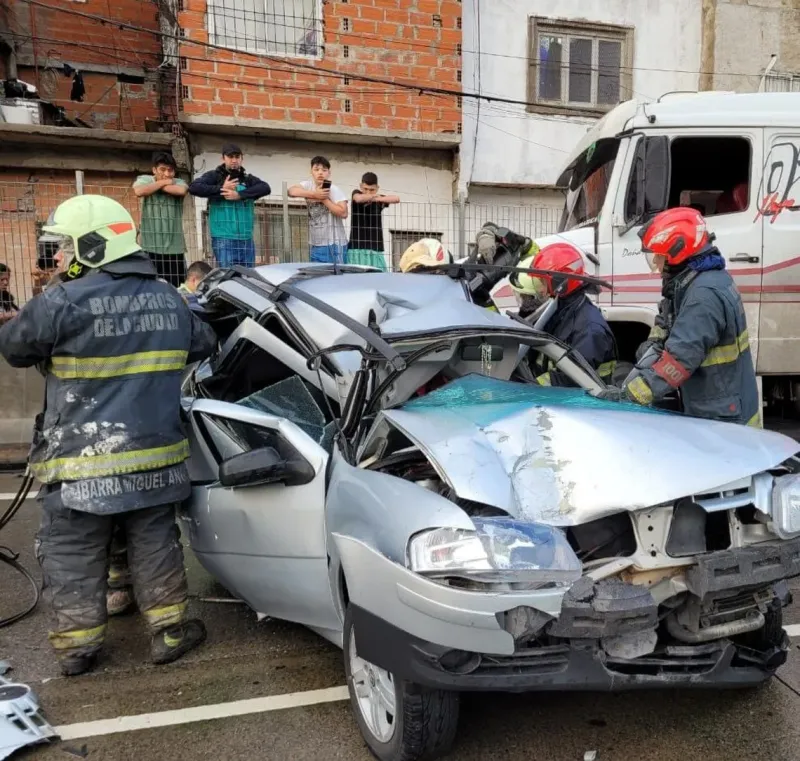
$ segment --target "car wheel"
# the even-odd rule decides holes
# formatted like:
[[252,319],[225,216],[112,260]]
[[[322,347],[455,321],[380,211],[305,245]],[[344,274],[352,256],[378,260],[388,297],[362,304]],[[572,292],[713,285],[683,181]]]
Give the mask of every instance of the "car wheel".
[[394,679],[391,673],[374,665],[358,656],[355,631],[349,607],[345,615],[343,648],[345,671],[352,708],[359,728],[371,752],[381,761],[417,761],[437,759],[449,751],[454,740],[457,728],[459,697],[455,692],[428,689],[410,682]]

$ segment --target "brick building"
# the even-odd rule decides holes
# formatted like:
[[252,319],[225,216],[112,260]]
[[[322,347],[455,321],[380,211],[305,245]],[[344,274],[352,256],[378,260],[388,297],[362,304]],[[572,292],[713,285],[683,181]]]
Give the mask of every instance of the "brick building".
[[[416,90],[393,88],[380,84],[329,76],[330,72],[408,83],[424,88],[460,89],[461,53],[461,3],[454,0],[288,0],[262,4],[266,10],[242,21],[237,14],[253,3],[234,0],[186,0],[178,19],[187,40],[212,43],[229,49],[212,51],[187,43],[181,45],[184,93],[183,111],[193,125],[202,123],[204,117],[236,118],[239,122],[273,122],[348,128],[366,135],[375,132],[394,137],[452,136],[460,132],[461,112],[456,97],[422,95]],[[247,50],[263,50],[270,58],[242,54]]]
[[[57,0],[41,0],[41,4],[0,0],[0,34],[5,40],[7,48],[5,79],[10,77],[9,68],[11,56],[19,79],[37,86],[41,98],[63,109],[67,118],[94,128],[122,130],[145,130],[148,122],[174,121],[176,109],[174,74],[165,67],[159,68],[164,58],[160,36],[150,33],[159,31],[159,4],[154,0],[121,0],[110,5],[106,0],[88,0],[78,3],[64,3]],[[65,64],[81,74],[84,92],[81,101],[71,98],[75,75],[63,73]],[[148,31],[134,31],[104,24],[86,16],[99,16],[142,27]]]
[[[382,190],[399,194],[405,202],[442,207],[442,214],[450,215],[461,133],[461,106],[459,96],[425,92],[425,88],[461,91],[461,3],[456,0],[183,0],[178,19],[181,29],[180,59],[181,123],[189,135],[195,173],[219,165],[221,143],[233,138],[244,148],[246,168],[269,182],[274,192],[267,202],[280,202],[284,185],[308,178],[310,157],[325,154],[333,163],[333,181],[349,195],[365,171],[376,171]],[[418,232],[436,234],[445,224],[435,219],[409,219],[402,225],[411,237]],[[393,249],[406,245],[403,230],[386,231]],[[198,235],[204,227],[202,202],[197,211]],[[268,219],[258,235],[273,236]],[[306,244],[298,239],[291,244],[300,253]],[[306,206],[299,204],[296,214],[302,217]]]
[[[159,35],[173,0],[126,0],[110,4],[104,0],[76,2],[0,0],[0,247],[0,260],[13,269],[12,291],[21,304],[35,292],[36,279],[32,274],[43,249],[41,226],[55,206],[78,191],[110,193],[121,200],[138,217],[139,204],[129,191],[135,174],[149,170],[154,150],[171,150],[189,177],[185,143],[172,132],[177,118],[177,61]],[[16,80],[36,87],[39,99],[3,97],[6,83]],[[111,13],[116,21],[142,27],[142,31],[123,29],[90,17],[108,18]]]

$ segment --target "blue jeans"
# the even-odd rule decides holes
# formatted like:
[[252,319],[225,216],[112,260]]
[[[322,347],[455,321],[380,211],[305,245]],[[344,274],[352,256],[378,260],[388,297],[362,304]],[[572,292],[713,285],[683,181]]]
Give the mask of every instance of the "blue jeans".
[[212,238],[212,250],[218,266],[221,268],[225,268],[235,265],[240,265],[248,267],[255,267],[255,246],[253,240],[216,238]]
[[328,244],[330,245],[310,246],[310,262],[333,263],[345,264],[347,260],[347,244]]

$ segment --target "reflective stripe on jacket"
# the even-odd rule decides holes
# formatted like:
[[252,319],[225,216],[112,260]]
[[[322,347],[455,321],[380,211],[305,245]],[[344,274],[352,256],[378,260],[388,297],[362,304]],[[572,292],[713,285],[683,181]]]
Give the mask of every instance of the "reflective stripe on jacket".
[[[133,255],[86,274],[78,280],[54,285],[25,305],[17,317],[0,329],[0,352],[13,367],[26,367],[43,362],[46,373],[46,404],[40,432],[35,433],[30,455],[31,472],[45,484],[158,472],[184,462],[190,453],[180,417],[180,385],[185,364],[207,357],[217,343],[212,330],[194,315],[173,287],[157,279],[155,270],[146,255]],[[138,502],[129,495],[136,492],[136,479],[102,484],[102,497],[126,493],[125,504],[139,508],[165,502],[158,489],[151,490]],[[79,508],[92,512],[110,511],[104,506],[89,503]],[[172,475],[171,480],[184,491],[189,488],[188,480]],[[96,484],[88,493],[99,494]]]
[[[613,333],[598,307],[582,291],[559,301],[558,309],[545,326],[545,331],[577,351],[600,376],[606,383],[610,383],[615,367],[615,347]],[[569,386],[575,385],[565,374],[552,369],[553,363],[548,361],[547,367],[534,368],[534,372],[540,373],[535,378],[540,385]]]
[[673,321],[665,340],[660,344],[658,357],[650,367],[638,368],[630,375],[625,388],[629,397],[642,404],[649,404],[680,388],[684,412],[692,416],[760,426],[759,397],[743,302],[730,274],[723,268],[698,273],[685,284],[679,283],[675,289]]

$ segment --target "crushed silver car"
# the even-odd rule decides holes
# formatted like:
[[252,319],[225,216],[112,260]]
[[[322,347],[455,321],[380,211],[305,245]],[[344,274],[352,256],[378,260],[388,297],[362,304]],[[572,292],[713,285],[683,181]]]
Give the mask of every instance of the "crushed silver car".
[[[580,356],[548,335],[472,303],[465,283],[456,275],[380,273],[369,268],[298,264],[216,270],[203,283],[200,299],[222,342],[218,355],[192,369],[184,383],[184,408],[191,440],[193,495],[182,511],[193,550],[206,570],[259,613],[303,624],[343,649],[346,676],[356,721],[372,752],[383,761],[438,757],[446,752],[456,733],[459,691],[610,690],[666,687],[748,687],[765,682],[786,659],[788,641],[782,627],[782,607],[790,600],[786,580],[800,574],[800,444],[778,433],[597,399],[603,383]],[[526,355],[544,355],[576,383],[576,388],[549,388],[525,382]]]

